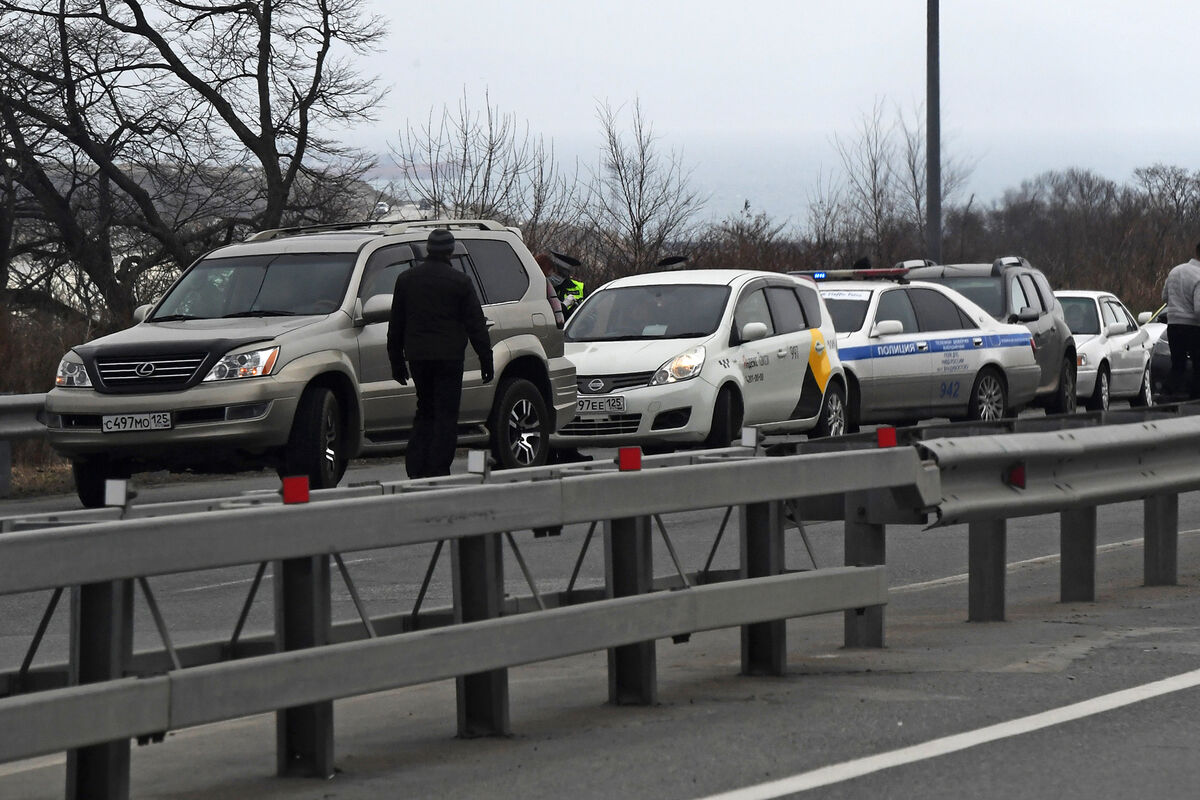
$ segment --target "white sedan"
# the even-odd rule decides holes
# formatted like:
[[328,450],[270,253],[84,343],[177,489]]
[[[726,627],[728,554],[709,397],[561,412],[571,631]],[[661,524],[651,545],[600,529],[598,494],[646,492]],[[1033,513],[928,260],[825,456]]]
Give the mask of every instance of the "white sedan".
[[744,425],[758,425],[771,432],[796,431],[835,436],[845,432],[845,378],[833,344],[834,327],[813,282],[777,273],[732,269],[671,271],[633,276],[611,281],[590,294],[572,315],[564,331],[565,355],[575,364],[578,383],[577,416],[550,439],[558,447],[638,445],[666,448],[682,445],[729,446]]
[[[838,349],[850,387],[848,402],[851,431],[861,422],[904,424],[927,418],[994,420],[1015,413],[1034,399],[1040,375],[1028,327],[996,321],[988,312],[959,293],[940,284],[906,281],[902,269],[807,273],[818,277],[820,292],[832,314],[838,338]],[[828,280],[845,277],[854,280]]]
[[1131,406],[1152,406],[1151,360],[1153,341],[1149,332],[1138,324],[1131,313],[1115,295],[1103,291],[1063,290],[1054,293],[1062,306],[1076,344],[1078,369],[1077,386],[1078,397],[1089,410],[1106,410],[1113,399],[1129,399]]

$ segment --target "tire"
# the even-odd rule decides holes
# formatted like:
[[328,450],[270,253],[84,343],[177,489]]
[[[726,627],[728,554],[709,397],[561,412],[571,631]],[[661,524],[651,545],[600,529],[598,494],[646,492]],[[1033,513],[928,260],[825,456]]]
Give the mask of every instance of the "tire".
[[1003,419],[1007,406],[1007,391],[1002,377],[995,369],[985,368],[976,377],[969,400],[967,420],[976,421],[997,421]]
[[1060,368],[1060,372],[1057,390],[1047,408],[1048,413],[1057,414],[1072,414],[1077,410],[1076,383],[1076,370],[1075,365],[1070,357],[1065,357]]
[[1153,390],[1150,366],[1147,366],[1143,374],[1142,380],[1137,394],[1130,399],[1130,405],[1134,407],[1150,407],[1154,405]]
[[491,451],[499,469],[508,469],[544,465],[549,460],[551,421],[544,398],[532,382],[519,378],[509,378],[500,382],[489,424]]
[[817,437],[843,436],[847,433],[849,416],[844,391],[839,383],[830,382],[827,386],[821,412],[817,423],[810,436]]
[[1103,411],[1108,410],[1110,403],[1110,381],[1108,367],[1102,364],[1097,373],[1095,386],[1092,395],[1086,400],[1085,407],[1091,411]]
[[72,461],[72,471],[78,497],[85,508],[99,508],[104,506],[105,494],[105,482],[109,479],[127,479],[131,476],[128,467],[120,462],[110,461],[104,457],[93,459]]
[[306,475],[311,489],[335,488],[344,474],[348,463],[345,427],[337,397],[328,387],[309,386],[301,397],[278,471],[281,477]]
[[736,407],[734,391],[731,387],[727,386],[721,389],[714,403],[712,420],[708,434],[703,443],[704,447],[708,449],[725,448],[729,447],[740,432],[741,419]]

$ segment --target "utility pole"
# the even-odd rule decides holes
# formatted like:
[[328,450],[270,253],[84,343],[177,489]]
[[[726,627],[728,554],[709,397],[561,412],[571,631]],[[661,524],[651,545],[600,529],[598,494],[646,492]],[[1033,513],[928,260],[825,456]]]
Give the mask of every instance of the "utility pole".
[[940,264],[941,258],[942,230],[940,148],[940,95],[939,72],[939,0],[927,0],[927,114],[926,137],[927,162],[926,217],[927,258]]

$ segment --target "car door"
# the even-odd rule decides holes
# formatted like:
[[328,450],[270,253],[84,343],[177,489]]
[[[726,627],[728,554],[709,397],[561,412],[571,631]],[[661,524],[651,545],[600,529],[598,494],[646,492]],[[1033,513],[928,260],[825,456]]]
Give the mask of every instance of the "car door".
[[1110,379],[1110,394],[1118,396],[1134,395],[1140,387],[1146,361],[1146,332],[1139,327],[1125,308],[1116,297],[1102,297],[1101,302],[1102,321],[1106,330],[1109,325],[1119,325],[1123,330],[1108,337],[1111,372]]
[[[873,376],[871,381],[869,401],[864,395],[863,407],[878,409],[872,416],[876,419],[895,422],[928,417],[931,412],[931,400],[933,389],[932,355],[929,344],[930,337],[920,330],[915,311],[907,292],[901,287],[883,289],[879,294],[873,313],[869,312],[870,321],[866,328],[869,333],[880,321],[899,320],[903,329],[901,333],[871,337],[870,352]],[[868,388],[862,390],[865,396]]]
[[[754,424],[788,418],[777,410],[782,404],[780,397],[784,391],[784,380],[779,377],[776,333],[765,291],[765,281],[756,281],[742,288],[737,298],[734,310],[734,329],[731,334],[732,355],[742,375],[743,423]],[[761,323],[767,327],[767,335],[758,339],[746,341],[742,335],[748,323]]]
[[1029,308],[1037,314],[1036,318],[1023,322],[1029,329],[1033,338],[1038,362],[1041,372],[1039,380],[1039,392],[1057,384],[1061,365],[1056,341],[1057,333],[1053,316],[1039,294],[1031,275],[1019,272],[1013,272],[1008,277],[1009,282],[1010,314],[1018,314]]
[[930,393],[930,405],[934,416],[947,416],[960,411],[967,406],[976,375],[984,362],[985,341],[981,332],[948,296],[935,289],[911,287],[907,291],[915,311],[921,331],[929,335],[929,349],[931,354]]
[[[362,400],[364,430],[371,432],[410,428],[415,414],[415,391],[411,382],[405,387],[393,380],[387,349],[388,321],[362,325],[358,328],[359,384]],[[413,248],[406,244],[381,247],[368,256],[358,290],[358,301],[364,305],[372,296],[383,295],[392,296],[397,276],[414,264]]]
[[[822,401],[822,386],[824,381],[818,382],[815,376],[810,376],[810,356],[816,346],[824,351],[825,344],[819,332],[808,321],[796,288],[789,285],[769,285],[765,290],[775,327],[774,372],[767,384],[779,384],[778,396],[771,399],[772,412],[777,420],[798,419],[810,419],[819,413]],[[814,342],[814,335],[821,340]]]

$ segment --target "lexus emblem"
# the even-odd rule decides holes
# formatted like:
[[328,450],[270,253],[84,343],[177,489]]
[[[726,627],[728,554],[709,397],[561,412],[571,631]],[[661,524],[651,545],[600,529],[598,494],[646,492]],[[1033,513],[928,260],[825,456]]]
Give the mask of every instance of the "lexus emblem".
[[596,377],[587,384],[587,388],[594,393],[600,393],[605,387],[604,381]]
[[155,365],[151,362],[144,362],[135,367],[135,373],[141,377],[150,377],[155,371]]

